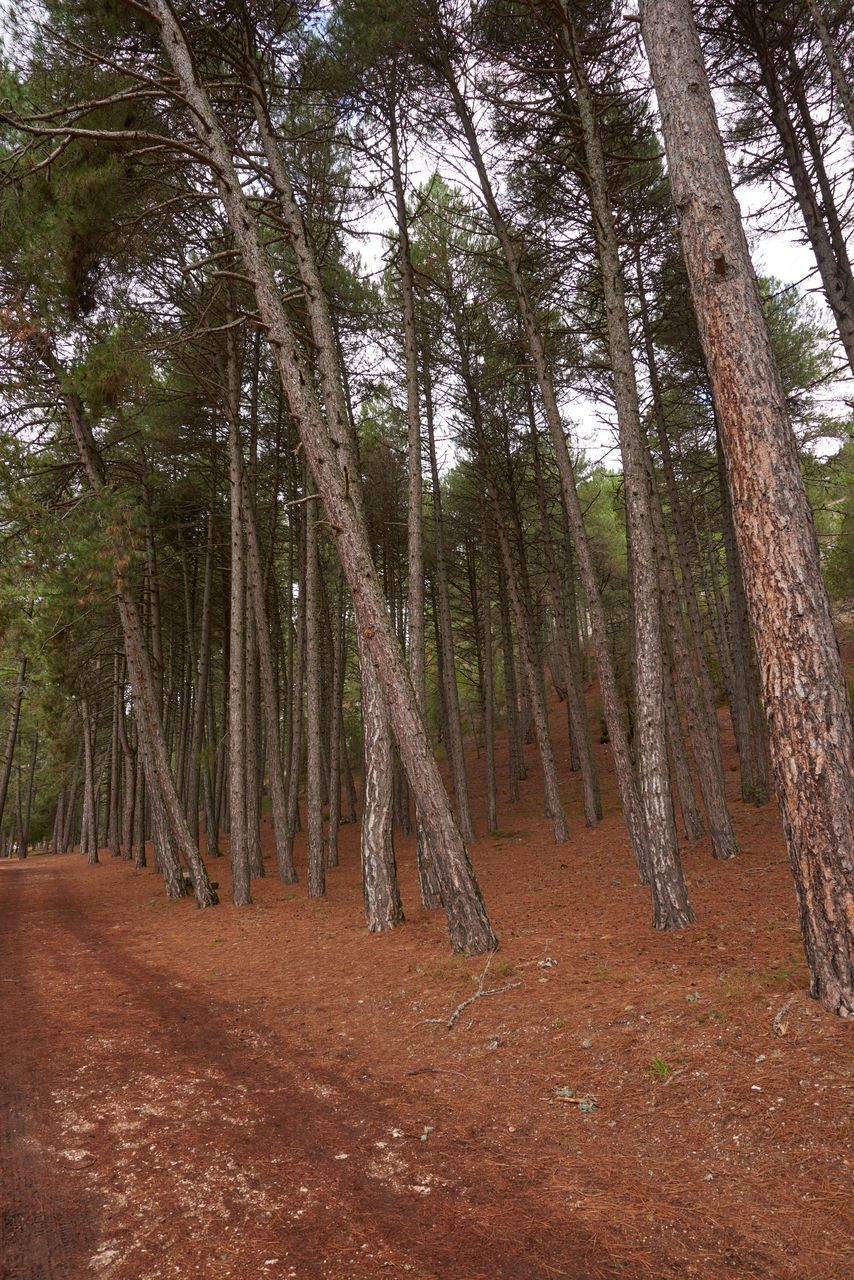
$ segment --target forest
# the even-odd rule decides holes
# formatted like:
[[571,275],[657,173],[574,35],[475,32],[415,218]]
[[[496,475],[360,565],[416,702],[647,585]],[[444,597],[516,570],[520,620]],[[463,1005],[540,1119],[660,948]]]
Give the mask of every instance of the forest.
[[[854,15],[842,0],[641,0],[636,14],[606,0],[292,0],[50,0],[6,15],[0,99],[0,348],[3,426],[0,436],[0,856],[23,859],[34,849],[155,866],[169,897],[216,908],[219,858],[230,858],[233,904],[246,908],[265,874],[320,900],[338,864],[342,828],[359,822],[362,911],[371,934],[403,921],[394,838],[416,835],[419,908],[444,911],[452,951],[486,956],[501,944],[472,864],[482,837],[508,827],[532,760],[554,844],[570,841],[569,807],[591,828],[601,821],[603,744],[654,930],[679,931],[696,920],[680,852],[706,834],[721,862],[737,856],[720,726],[734,734],[741,805],[779,805],[812,993],[828,1011],[854,1017],[854,720],[831,611],[854,595],[852,478]],[[800,282],[752,266],[751,251],[782,229],[809,249],[812,266]],[[484,803],[475,811],[466,774],[474,752],[485,767]],[[297,886],[296,835],[306,838],[305,883]],[[265,868],[260,835],[269,823],[276,854]],[[735,199],[759,191],[746,221]]]

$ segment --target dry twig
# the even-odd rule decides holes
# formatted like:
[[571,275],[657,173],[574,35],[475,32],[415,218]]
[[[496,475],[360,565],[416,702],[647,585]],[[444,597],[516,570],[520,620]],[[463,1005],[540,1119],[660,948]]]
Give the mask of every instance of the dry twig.
[[[483,997],[501,993],[522,984],[522,979],[506,984],[501,987],[484,990],[483,985],[494,954],[490,954],[480,978],[477,991],[459,1005],[451,1015],[446,1024],[448,1029],[452,1029],[462,1012],[476,1000]],[[445,1018],[422,1019],[420,1023],[429,1023],[442,1024],[446,1022]]]

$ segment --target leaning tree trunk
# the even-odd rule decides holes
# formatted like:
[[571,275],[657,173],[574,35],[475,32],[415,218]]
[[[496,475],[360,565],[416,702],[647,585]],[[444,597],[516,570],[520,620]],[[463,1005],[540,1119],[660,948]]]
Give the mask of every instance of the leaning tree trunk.
[[[357,481],[346,436],[346,424],[331,414],[327,425],[313,390],[313,380],[288,317],[249,203],[244,193],[217,117],[199,80],[192,53],[168,0],[150,0],[149,9],[156,21],[199,140],[216,175],[216,183],[243,260],[307,460],[317,480],[353,596],[357,625],[375,669],[416,802],[420,804],[447,916],[452,947],[477,953],[496,947],[496,941],[434,758],[370,555],[366,528],[350,489]],[[319,360],[333,357],[328,341],[315,335]]]
[[841,261],[836,253],[824,219],[822,207],[815,193],[779,78],[775,55],[758,33],[755,52],[759,64],[763,85],[767,93],[771,117],[777,130],[806,232],[815,257],[827,300],[833,315],[849,365],[854,373],[854,280],[846,253]]
[[442,50],[441,65],[476,168],[485,203],[503,253],[523,324],[530,354],[549,428],[560,479],[562,493],[587,601],[596,656],[603,710],[606,719],[624,817],[638,870],[643,878],[649,879],[649,862],[646,825],[634,773],[609,644],[608,631],[593,557],[585,527],[573,469],[544,341],[524,282],[518,253],[497,203],[483,158],[473,120],[458,85],[447,52]]
[[659,102],[675,207],[702,341],[719,417],[735,525],[759,656],[777,792],[796,888],[812,993],[830,1011],[854,1017],[854,879],[850,854],[854,844],[854,719],[821,571],[818,545],[756,280],[731,182],[689,0],[641,0],[642,31]]
[[[160,703],[152,663],[135,600],[123,577],[127,561],[127,548],[117,546],[111,549],[115,556],[115,586],[129,678],[152,805],[155,812],[162,814],[164,825],[188,867],[197,904],[200,908],[215,905],[219,902],[189,830],[183,808],[176,788],[163,728]],[[78,395],[70,385],[67,374],[45,342],[38,345],[39,356],[56,377],[81,461],[93,493],[102,493],[106,486],[105,467]],[[180,865],[169,864],[166,885],[168,894],[174,898],[185,893]]]
[[854,133],[854,90],[846,75],[844,68],[833,41],[818,0],[805,0],[818,33],[839,99],[842,104],[849,127]]

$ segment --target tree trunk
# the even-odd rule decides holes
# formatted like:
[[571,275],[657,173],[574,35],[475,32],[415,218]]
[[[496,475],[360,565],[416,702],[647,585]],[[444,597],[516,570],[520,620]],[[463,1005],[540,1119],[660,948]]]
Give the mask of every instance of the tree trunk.
[[[426,723],[425,610],[423,533],[423,478],[414,284],[403,181],[401,169],[395,99],[391,104],[389,114],[389,134],[398,239],[398,258],[403,314],[403,332],[407,396],[408,491],[408,538],[407,559],[408,649],[409,669],[416,700]],[[415,817],[420,896],[422,907],[431,909],[439,905],[438,886],[430,852],[415,804]],[[465,823],[461,822],[463,840],[474,837],[466,832]]]
[[610,199],[604,153],[592,95],[568,3],[561,0],[565,21],[568,59],[581,125],[589,196],[602,276],[610,357],[618,419],[634,586],[635,720],[635,746],[646,831],[655,928],[682,928],[695,919],[688,896],[675,839],[662,690],[662,642],[655,547],[653,540],[645,453],[623,277],[617,234]]
[[848,80],[834,44],[818,0],[805,0],[818,33],[839,99],[842,104],[849,127],[854,133],[854,90]]
[[[191,52],[168,0],[150,0],[149,9],[157,22],[201,146],[205,148],[248,274],[308,463],[317,480],[353,596],[358,630],[374,664],[415,799],[420,805],[439,880],[453,949],[480,952],[494,948],[497,943],[427,740],[426,731],[391,624],[368,547],[367,530],[350,488],[359,481],[347,444],[347,425],[329,402],[325,422],[312,388],[312,379],[286,313],[261,240],[216,116],[198,79]],[[337,358],[330,340],[329,334],[314,333],[318,362]],[[306,301],[319,308],[325,304],[321,288],[314,292],[305,285]],[[305,248],[296,225],[292,237],[299,253]]]
[[445,542],[442,499],[435,443],[431,358],[429,346],[425,343],[424,360],[424,386],[428,450],[433,502],[435,542],[435,600],[437,608],[438,636],[441,652],[445,715],[445,741],[460,830],[464,841],[469,842],[476,838],[470,808],[458,690],[456,680],[456,668]]
[[779,78],[774,54],[766,42],[762,31],[757,28],[751,31],[754,47],[773,122],[778,133],[808,238],[814,254],[828,303],[834,316],[841,341],[851,368],[854,373],[854,279],[846,256],[841,262],[835,252],[802,153]]
[[689,0],[641,0],[642,31],[658,97],[683,250],[721,428],[732,507],[761,668],[777,792],[796,888],[812,993],[828,1010],[854,1017],[854,900],[851,853],[854,843],[854,725],[850,701],[821,572],[818,546],[754,273],[730,179]]
[[86,856],[88,864],[97,864],[99,860],[98,855],[96,823],[96,807],[94,769],[94,752],[92,714],[87,698],[80,697],[80,706],[84,755],[83,764],[84,792],[83,813],[81,828],[80,853]]
[[327,719],[329,743],[329,814],[328,823],[327,868],[336,868],[339,864],[338,840],[341,812],[341,762],[342,724],[341,707],[343,696],[345,665],[346,658],[344,613],[345,605],[345,580],[343,570],[339,564],[338,568],[334,607],[330,612],[329,624],[332,640],[332,663],[331,692]]
[[[321,775],[322,765],[320,744],[322,714],[320,680],[320,654],[319,565],[317,539],[316,503],[313,499],[305,504],[304,515],[306,526],[306,712],[307,734],[307,794],[306,798],[308,846],[307,857],[307,891],[309,898],[322,897],[325,893],[325,873]],[[312,476],[307,481],[312,485]]]
[[24,691],[26,671],[28,659],[27,654],[22,654],[20,658],[4,758],[3,771],[0,777],[0,823],[2,821],[15,751],[20,714]]
[[570,638],[564,607],[564,595],[561,586],[545,495],[537,436],[530,390],[526,385],[528,393],[529,422],[534,464],[534,471],[544,551],[557,632],[560,658],[564,673],[570,735],[574,745],[582,778],[584,812],[587,827],[593,827],[602,816],[602,810],[598,774],[593,752],[585,703],[575,676],[575,665],[571,653],[571,644],[577,644],[577,638]]
[[251,894],[245,757],[246,751],[245,735],[246,729],[245,705],[246,691],[245,667],[246,630],[245,557],[240,505],[240,498],[243,463],[238,432],[240,398],[238,357],[233,338],[229,335],[227,358],[227,391],[226,395],[229,451],[230,533],[231,560],[230,589],[229,696],[228,702],[230,846],[233,903],[238,906],[251,905]]
[[486,526],[484,526],[481,552],[482,568],[482,590],[481,595],[483,671],[482,697],[486,767],[486,821],[487,831],[490,835],[498,829],[494,737],[494,699],[493,648],[489,542]]
[[649,860],[644,816],[635,780],[609,645],[607,626],[600,596],[595,566],[585,528],[572,465],[543,340],[524,283],[517,253],[495,199],[471,117],[458,86],[447,54],[443,52],[442,66],[477,172],[486,205],[502,250],[518,304],[549,428],[560,478],[562,492],[587,600],[596,654],[601,696],[624,814],[635,860],[642,878],[649,879]]

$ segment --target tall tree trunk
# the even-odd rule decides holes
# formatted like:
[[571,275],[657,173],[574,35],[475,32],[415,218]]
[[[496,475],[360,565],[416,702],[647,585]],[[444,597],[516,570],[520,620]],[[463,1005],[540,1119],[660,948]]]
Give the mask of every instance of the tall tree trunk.
[[325,874],[322,793],[321,724],[322,716],[320,680],[320,592],[317,535],[316,503],[313,499],[305,504],[304,513],[306,528],[306,712],[307,734],[307,794],[306,798],[308,847],[307,858],[307,893],[310,898],[321,897],[325,895]]
[[480,398],[459,318],[453,315],[462,376],[479,451],[479,467],[485,483],[493,526],[497,536],[510,606],[515,624],[523,674],[530,701],[531,712],[543,774],[546,814],[552,820],[555,843],[563,843],[569,839],[569,832],[560,794],[542,682],[539,676],[530,626],[529,611],[525,609],[498,487],[491,465],[483,423]]
[[230,333],[227,354],[227,389],[226,396],[229,450],[230,536],[231,555],[228,725],[229,729],[229,778],[230,846],[233,903],[238,906],[251,905],[251,894],[245,757],[246,753],[246,723],[245,708],[246,690],[245,667],[246,633],[245,555],[240,501],[243,464],[239,435],[240,394],[238,356],[234,341]]
[[489,541],[486,526],[484,526],[481,552],[482,574],[482,588],[481,595],[483,670],[482,697],[486,767],[486,820],[487,832],[491,834],[498,829],[495,760],[493,646]]
[[842,261],[837,257],[823,217],[821,206],[815,193],[779,78],[775,53],[769,45],[761,28],[761,18],[752,19],[749,35],[753,43],[773,123],[777,130],[806,232],[815,257],[827,300],[834,317],[842,344],[851,369],[854,373],[854,279],[846,255]]
[[[117,546],[109,549],[115,553],[115,585],[129,678],[136,714],[152,805],[162,817],[163,826],[188,867],[197,905],[203,907],[215,905],[218,901],[188,828],[184,811],[176,788],[163,730],[158,687],[135,600],[124,580],[127,549]],[[48,343],[39,344],[39,356],[57,379],[79,454],[92,491],[99,494],[105,487],[104,465],[79,397],[70,384],[68,376],[53,354]],[[185,892],[179,865],[169,864],[166,891],[172,896],[183,896]]]
[[834,44],[820,5],[817,0],[805,0],[819,36],[838,96],[843,108],[850,129],[854,132],[854,89],[849,82]]
[[331,692],[327,718],[329,745],[329,812],[328,825],[327,868],[336,868],[339,864],[338,840],[341,812],[341,783],[342,705],[346,656],[345,643],[345,580],[343,570],[339,563],[334,604],[328,624],[332,639],[332,663]]
[[593,754],[586,708],[580,684],[576,679],[576,667],[580,675],[580,664],[572,661],[571,644],[577,645],[577,637],[570,638],[564,607],[564,595],[559,575],[546,500],[530,388],[528,392],[529,423],[534,465],[535,481],[546,565],[557,631],[560,660],[564,671],[570,735],[575,747],[582,779],[585,820],[587,826],[594,826],[602,816],[598,772]]
[[246,570],[244,565],[244,585],[248,588],[245,600],[246,622],[245,645],[245,692],[244,707],[245,727],[244,732],[247,845],[250,874],[251,878],[263,878],[265,874],[261,848],[261,795],[263,775],[263,760],[259,716],[260,689],[258,675],[257,650],[258,628],[249,595]]
[[509,608],[503,575],[499,575],[498,584],[499,606],[507,724],[508,756],[508,796],[511,803],[519,802],[519,781],[526,776],[518,711],[518,696],[515,674],[515,659]]
[[191,833],[197,842],[199,834],[199,796],[201,771],[204,766],[201,759],[204,741],[204,732],[211,664],[212,638],[214,546],[214,504],[212,495],[206,516],[206,538],[198,666],[189,750],[189,763],[186,794],[186,810]]
[[649,879],[648,837],[624,725],[594,561],[586,532],[572,464],[543,339],[524,282],[517,252],[495,198],[470,113],[458,85],[447,53],[443,48],[440,54],[441,65],[476,168],[484,199],[503,254],[518,305],[549,428],[560,478],[562,492],[584,587],[596,654],[601,696],[624,814],[635,860],[642,878]]
[[121,857],[120,830],[120,758],[118,720],[121,710],[122,687],[120,680],[120,655],[115,652],[113,662],[113,700],[109,763],[107,812],[108,816],[107,833],[107,844],[113,857]]
[[2,776],[0,776],[0,823],[2,821],[15,751],[21,707],[23,699],[28,658],[27,654],[22,654],[20,658],[6,743]]
[[[308,463],[317,480],[353,595],[358,629],[373,662],[415,798],[420,805],[447,914],[452,947],[477,953],[494,948],[497,943],[427,740],[426,731],[393,630],[369,550],[366,527],[350,488],[359,481],[348,446],[347,423],[329,402],[325,422],[312,388],[312,379],[286,313],[269,262],[218,121],[198,77],[190,49],[168,0],[150,0],[149,9],[156,20],[200,144],[207,154],[248,274]],[[328,333],[314,333],[319,364],[337,357]],[[313,309],[325,307],[322,287],[315,292],[306,285],[303,292]],[[307,245],[299,218],[292,228],[293,243],[300,254]]]
[[851,858],[854,841],[854,720],[821,572],[818,546],[778,373],[721,140],[689,0],[641,0],[641,27],[659,103],[682,245],[719,419],[734,517],[762,675],[777,792],[796,888],[812,993],[831,1011],[854,1017],[854,899]]
[[619,428],[634,586],[635,704],[635,744],[645,821],[655,928],[681,928],[694,920],[675,840],[662,691],[662,642],[655,547],[653,540],[645,454],[619,245],[610,198],[604,153],[591,90],[568,3],[562,0],[568,60],[581,125],[588,189],[603,284],[609,349]]
[[96,824],[96,806],[94,768],[94,748],[92,715],[88,700],[81,696],[80,703],[84,758],[83,763],[84,795],[80,850],[90,864],[97,864],[99,860]]
[[431,358],[429,344],[425,342],[423,364],[426,426],[433,504],[435,544],[435,600],[437,608],[438,637],[441,648],[445,717],[445,741],[460,830],[464,841],[471,842],[476,838],[471,815],[456,675],[453,628],[450,601],[441,489],[435,440]]
[[726,801],[723,763],[716,720],[710,724],[705,711],[685,633],[673,565],[665,531],[659,493],[650,455],[646,451],[650,500],[651,529],[658,563],[658,580],[663,621],[667,629],[668,649],[672,663],[673,674],[688,727],[714,858],[727,859],[739,851]]
[[[401,289],[407,398],[408,489],[408,542],[407,553],[408,655],[410,675],[416,700],[426,724],[425,606],[424,582],[422,457],[414,281],[408,229],[408,220],[400,159],[397,117],[397,95],[393,92],[389,115],[389,134],[398,239],[397,257]],[[439,905],[438,886],[430,852],[415,804],[415,817],[420,896],[422,907],[431,909]],[[467,832],[462,820],[461,831],[464,840],[473,838]]]

